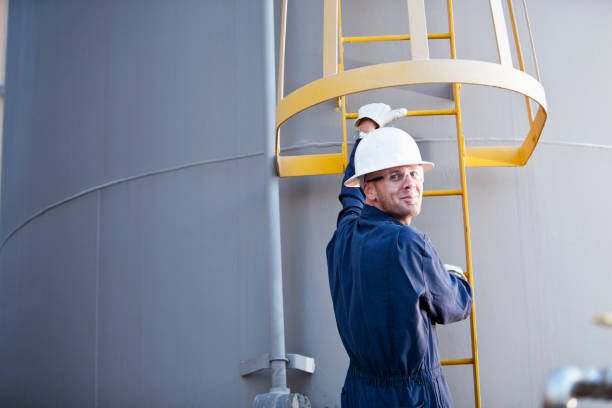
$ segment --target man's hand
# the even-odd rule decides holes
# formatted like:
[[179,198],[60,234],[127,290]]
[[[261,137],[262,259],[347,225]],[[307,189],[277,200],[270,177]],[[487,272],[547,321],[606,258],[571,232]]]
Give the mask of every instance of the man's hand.
[[462,268],[458,266],[448,264],[444,264],[446,271],[459,277],[463,279],[466,279],[464,272]]
[[404,108],[397,108],[399,109],[390,110],[387,112],[381,115],[381,119],[380,125],[381,127],[385,126],[391,122],[395,120],[400,118],[405,117],[408,111]]
[[360,139],[364,137],[373,130],[379,127],[383,127],[393,121],[402,117],[405,117],[407,113],[407,109],[403,108],[393,109],[392,111],[389,105],[382,103],[371,103],[363,106],[359,109],[358,118],[356,121],[356,126],[359,132],[356,138]]
[[400,108],[392,110],[389,105],[382,103],[370,103],[359,108],[358,117],[355,123],[356,127],[359,127],[362,119],[367,118],[371,119],[377,126],[382,127],[399,118],[406,116],[407,112],[406,108]]

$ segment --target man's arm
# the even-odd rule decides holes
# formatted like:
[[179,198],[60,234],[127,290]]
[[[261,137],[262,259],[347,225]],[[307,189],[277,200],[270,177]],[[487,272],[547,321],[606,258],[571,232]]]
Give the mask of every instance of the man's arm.
[[339,198],[342,205],[342,209],[338,215],[337,224],[338,226],[343,221],[359,216],[364,205],[365,201],[365,196],[361,188],[362,187],[345,187],[344,182],[355,174],[354,163],[354,159],[355,151],[361,139],[355,141],[356,142],[350,157],[342,182],[342,186]]
[[429,297],[428,307],[430,316],[435,323],[446,324],[462,320],[469,316],[472,303],[472,290],[466,279],[447,271],[433,246],[427,237],[425,237],[424,248],[426,255],[423,260],[423,274]]
[[398,236],[398,246],[400,262],[406,274],[410,280],[418,280],[422,282],[423,288],[421,299],[421,305],[427,312],[433,323],[446,324],[462,320],[469,316],[472,302],[472,292],[469,283],[463,278],[447,272],[428,238],[412,229],[405,228]]

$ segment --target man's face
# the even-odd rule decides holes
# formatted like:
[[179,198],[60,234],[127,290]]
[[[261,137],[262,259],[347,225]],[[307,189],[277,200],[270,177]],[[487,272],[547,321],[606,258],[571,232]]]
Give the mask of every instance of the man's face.
[[374,121],[369,118],[365,117],[367,118],[362,118],[359,124],[358,129],[360,131],[364,133],[369,133],[379,127]]
[[366,195],[367,203],[374,206],[397,219],[404,225],[410,225],[411,218],[420,213],[423,194],[423,185],[424,177],[422,165],[405,166],[382,170],[377,172],[371,173],[365,176],[365,182],[363,188]]

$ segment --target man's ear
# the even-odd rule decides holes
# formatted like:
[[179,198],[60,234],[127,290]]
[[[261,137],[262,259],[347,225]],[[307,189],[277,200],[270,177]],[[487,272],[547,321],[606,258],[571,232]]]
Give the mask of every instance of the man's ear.
[[366,197],[367,200],[371,202],[375,202],[377,197],[376,191],[372,183],[364,183],[362,188]]

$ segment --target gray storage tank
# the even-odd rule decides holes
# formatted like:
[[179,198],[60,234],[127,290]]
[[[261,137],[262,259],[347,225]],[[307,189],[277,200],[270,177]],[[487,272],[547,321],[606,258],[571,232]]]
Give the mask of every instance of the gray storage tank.
[[[240,378],[239,362],[268,351],[268,326],[264,138],[263,105],[263,13],[257,1],[16,1],[10,2],[2,173],[0,237],[0,406],[147,406],[250,406],[255,395],[268,391],[269,379],[265,373]],[[469,169],[468,175],[483,407],[533,407],[539,403],[544,375],[557,364],[601,365],[610,363],[609,334],[591,325],[592,316],[611,309],[609,292],[612,282],[608,267],[611,196],[606,179],[612,161],[607,110],[609,49],[612,5],[602,2],[544,4],[531,2],[529,10],[551,114],[537,150],[525,168]],[[348,361],[337,334],[328,286],[324,250],[335,226],[340,175],[281,180],[281,210],[287,351],[316,357],[317,370],[313,375],[289,372],[290,389],[309,395],[314,407],[337,407]],[[526,121],[522,97],[466,86],[462,89],[466,138],[492,144],[522,139]],[[322,4],[290,1],[286,93],[321,76]],[[439,164],[426,180],[427,189],[454,187],[458,181],[453,118],[404,119],[396,124],[416,136],[425,157]],[[288,153],[335,151],[342,125],[331,101],[303,113],[283,127],[283,146]],[[430,235],[445,262],[462,264],[463,252],[460,200],[452,198],[427,198],[415,225]],[[407,20],[404,3],[362,1],[342,4],[343,31],[347,35],[402,33]],[[494,60],[497,51],[487,20],[488,3],[470,1],[455,4],[459,56]],[[441,85],[374,91],[348,98],[352,112],[365,101],[381,100],[396,106],[448,106],[448,89]],[[407,45],[395,43],[380,49],[368,45],[347,49],[347,66],[407,58]],[[457,407],[474,406],[470,367],[449,367],[446,371]],[[469,351],[466,323],[440,330],[443,357],[464,357]],[[428,10],[434,32],[445,2],[435,1]],[[432,53],[445,54],[446,44],[431,44]]]

